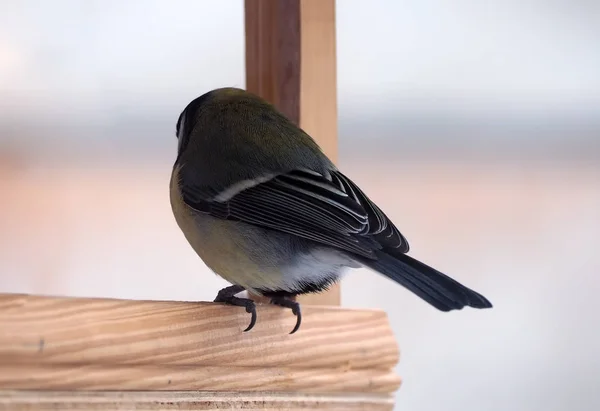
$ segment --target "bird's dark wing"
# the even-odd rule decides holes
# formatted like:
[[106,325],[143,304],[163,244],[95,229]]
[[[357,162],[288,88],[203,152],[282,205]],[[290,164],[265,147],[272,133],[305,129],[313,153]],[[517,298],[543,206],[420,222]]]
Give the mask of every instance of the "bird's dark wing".
[[375,258],[375,250],[406,253],[409,248],[407,241],[382,211],[349,179],[338,171],[331,171],[329,176],[306,170],[296,170],[280,175],[241,191],[226,201],[207,200],[194,190],[193,181],[180,180],[180,187],[183,199],[187,205],[201,212],[209,213],[215,217],[243,222],[294,235],[369,258]]

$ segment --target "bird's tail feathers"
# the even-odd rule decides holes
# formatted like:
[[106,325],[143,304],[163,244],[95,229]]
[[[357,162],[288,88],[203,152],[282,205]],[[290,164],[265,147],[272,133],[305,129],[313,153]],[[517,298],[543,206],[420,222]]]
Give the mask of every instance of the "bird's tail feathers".
[[491,308],[492,304],[482,295],[470,289],[444,274],[425,264],[405,254],[392,255],[382,252],[377,252],[377,260],[363,261],[367,266],[377,271],[403,286],[433,306],[442,311],[459,310],[466,306],[477,308]]

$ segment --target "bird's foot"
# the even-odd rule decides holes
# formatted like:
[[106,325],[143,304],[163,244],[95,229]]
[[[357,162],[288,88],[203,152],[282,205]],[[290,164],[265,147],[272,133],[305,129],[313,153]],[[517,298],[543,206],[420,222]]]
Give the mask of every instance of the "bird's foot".
[[233,285],[224,288],[219,291],[217,296],[214,301],[224,303],[235,306],[244,307],[246,308],[246,312],[251,314],[251,319],[250,323],[244,332],[250,331],[255,325],[257,319],[256,306],[253,300],[245,298],[236,297],[235,295],[245,290],[245,288],[241,286],[237,285]]
[[280,295],[271,297],[270,303],[276,305],[287,308],[290,308],[297,319],[296,324],[294,328],[289,334],[294,334],[299,328],[301,324],[302,318],[301,311],[299,303],[292,299],[293,295]]

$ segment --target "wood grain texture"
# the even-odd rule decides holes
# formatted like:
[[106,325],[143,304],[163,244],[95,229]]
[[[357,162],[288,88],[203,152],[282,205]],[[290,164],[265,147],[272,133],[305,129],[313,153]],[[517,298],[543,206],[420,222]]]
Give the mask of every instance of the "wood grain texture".
[[0,389],[175,390],[221,390],[225,388],[240,391],[356,392],[391,393],[399,387],[400,380],[392,371],[400,356],[385,313],[374,310],[354,310],[331,307],[310,306],[305,308],[303,326],[294,336],[288,334],[295,320],[289,311],[270,305],[258,305],[258,324],[251,332],[243,333],[250,316],[242,309],[213,303],[46,297],[21,295],[0,295]]
[[[337,99],[335,5],[335,0],[245,0],[246,59],[246,89],[261,96],[271,102],[315,139],[334,163],[337,159]],[[316,305],[340,305],[342,295],[338,283],[323,293],[299,296],[298,301],[303,304]]]
[[354,370],[318,368],[244,367],[133,365],[50,365],[15,364],[11,365],[0,364],[0,388],[27,390],[43,389],[50,390],[128,391],[133,390],[164,391],[185,390],[250,392],[255,391],[318,393],[391,393],[398,389],[401,380],[390,370],[382,369]]
[[392,397],[379,395],[366,395],[346,396],[324,395],[319,396],[288,393],[249,393],[221,392],[217,393],[205,392],[84,392],[0,391],[0,411],[83,410],[94,410],[103,411],[110,410],[129,411],[134,409],[138,411],[205,410],[225,409],[229,410],[310,411],[318,410],[337,411],[391,411],[393,407]]

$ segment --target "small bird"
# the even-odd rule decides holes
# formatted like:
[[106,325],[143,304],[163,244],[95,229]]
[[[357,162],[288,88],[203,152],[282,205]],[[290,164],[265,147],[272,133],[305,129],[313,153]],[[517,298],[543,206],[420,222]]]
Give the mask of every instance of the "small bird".
[[410,244],[384,213],[363,191],[335,166],[310,136],[262,98],[238,88],[220,88],[208,92],[190,102],[180,115],[176,125],[178,148],[170,182],[170,201],[177,224],[194,250],[209,268],[233,285],[219,291],[215,301],[245,308],[252,317],[247,332],[255,325],[257,316],[254,300],[235,296],[245,290],[268,298],[272,304],[289,308],[297,318],[292,334],[300,328],[301,310],[294,297],[301,294],[321,292],[337,282],[345,268],[367,267],[400,284],[437,309],[443,311],[459,310],[466,306],[491,309],[492,304],[483,296],[431,267],[407,255]]

